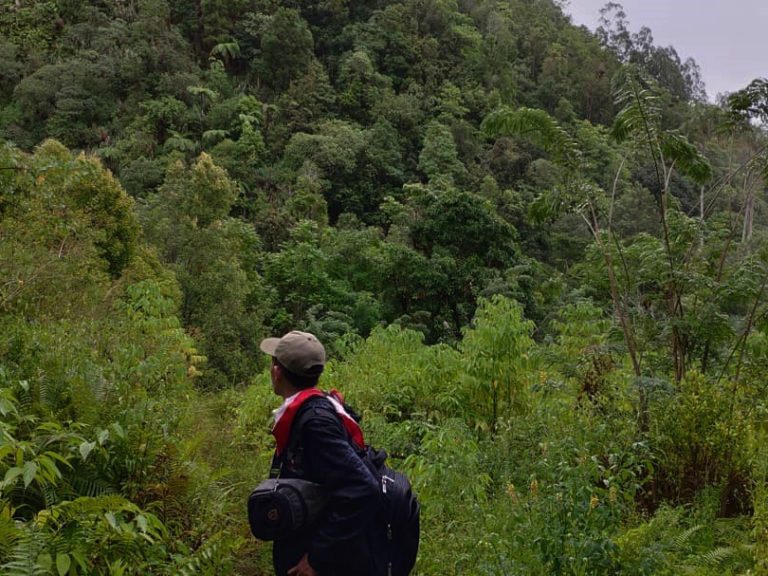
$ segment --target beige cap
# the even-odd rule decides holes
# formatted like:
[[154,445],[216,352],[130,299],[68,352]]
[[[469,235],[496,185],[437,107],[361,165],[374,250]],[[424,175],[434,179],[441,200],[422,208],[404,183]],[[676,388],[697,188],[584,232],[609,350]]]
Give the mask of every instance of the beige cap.
[[280,338],[266,338],[260,344],[260,350],[274,357],[286,368],[295,375],[306,377],[313,377],[318,376],[322,373],[325,363],[325,351],[323,346],[313,334],[299,331],[292,331]]

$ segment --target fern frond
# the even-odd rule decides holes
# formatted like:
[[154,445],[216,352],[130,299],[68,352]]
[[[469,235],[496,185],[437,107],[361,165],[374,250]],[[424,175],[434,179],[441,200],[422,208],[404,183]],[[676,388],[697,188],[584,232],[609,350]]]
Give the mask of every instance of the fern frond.
[[695,146],[690,143],[685,136],[677,132],[667,132],[663,134],[661,141],[661,147],[662,153],[667,160],[672,162],[681,172],[690,178],[696,183],[700,185],[705,183],[712,178],[712,167],[705,157],[699,153]]
[[542,110],[523,107],[516,110],[507,107],[503,107],[493,112],[483,120],[481,127],[485,134],[491,137],[501,134],[523,136],[527,136],[567,164],[577,162],[579,155],[579,149],[575,140],[548,114]]
[[57,490],[55,486],[48,482],[44,482],[39,482],[39,487],[44,499],[45,505],[47,508],[53,505],[59,501]]
[[9,560],[4,564],[0,566],[0,572],[5,576],[42,576],[48,573],[47,569],[39,563],[39,558],[43,550],[44,540],[33,525],[27,524],[24,529],[19,531],[17,541],[15,545],[8,556]]
[[237,41],[231,41],[233,42],[222,43],[215,45],[210,54],[213,57],[218,56],[225,60],[233,60],[240,57],[241,51],[240,47]]
[[654,81],[637,67],[629,65],[623,67],[617,72],[612,81],[612,87],[614,98],[619,110],[616,116],[612,130],[614,137],[620,142],[625,140],[635,133],[641,133],[650,140],[655,140],[660,129],[661,113],[662,106],[659,92]]
[[695,525],[678,535],[673,539],[673,543],[676,548],[682,548],[687,545],[688,545],[693,536],[705,527],[702,525]]
[[204,543],[193,555],[186,557],[176,573],[180,576],[217,576],[231,571],[234,550],[242,544],[242,539],[231,540],[223,538],[221,533],[217,533],[209,540]]
[[689,565],[701,568],[705,568],[713,573],[723,574],[724,573],[743,573],[738,570],[751,566],[754,560],[753,552],[755,546],[747,544],[736,544],[731,546],[722,546],[699,555],[691,559]]
[[14,520],[12,510],[6,505],[0,512],[0,562],[4,561],[10,553],[10,551],[14,548],[21,537],[21,530]]
[[208,146],[212,146],[221,141],[225,139],[229,134],[227,130],[215,129],[217,130],[208,130],[203,133],[202,137],[204,144]]
[[704,567],[715,568],[721,568],[728,563],[738,554],[739,550],[731,546],[726,547],[719,547],[708,552],[693,559],[693,564]]
[[101,478],[97,477],[77,477],[72,480],[72,489],[75,496],[99,497],[114,494],[115,490],[108,482]]

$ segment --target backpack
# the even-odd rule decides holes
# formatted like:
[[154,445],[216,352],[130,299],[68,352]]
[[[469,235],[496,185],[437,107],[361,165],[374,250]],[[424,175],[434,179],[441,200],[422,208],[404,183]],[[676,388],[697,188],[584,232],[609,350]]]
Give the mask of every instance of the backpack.
[[383,450],[377,450],[368,445],[362,458],[379,482],[384,504],[374,527],[374,532],[379,532],[378,539],[374,533],[374,540],[383,548],[380,555],[385,561],[387,576],[407,576],[413,568],[417,556],[420,534],[420,505],[412,490],[410,482],[404,474],[391,468],[386,465],[387,453]]
[[[403,474],[386,465],[387,455],[386,450],[379,450],[367,445],[363,452],[350,438],[350,443],[376,479],[380,487],[383,505],[371,527],[370,539],[374,553],[386,568],[385,576],[408,576],[415,565],[420,537],[420,505],[413,491],[409,479]],[[308,416],[306,411],[301,411],[293,422],[289,443],[290,448],[298,444],[298,432]],[[361,420],[350,407],[344,403],[340,394],[334,390],[326,395],[341,403],[346,411],[356,420]]]

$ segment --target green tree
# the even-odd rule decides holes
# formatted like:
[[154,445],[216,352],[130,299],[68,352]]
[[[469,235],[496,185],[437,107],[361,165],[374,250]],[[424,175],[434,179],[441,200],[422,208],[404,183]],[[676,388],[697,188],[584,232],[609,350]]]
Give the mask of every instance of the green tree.
[[356,121],[363,123],[369,120],[372,111],[381,98],[382,92],[389,89],[389,82],[387,78],[379,74],[375,70],[368,54],[360,49],[347,55],[341,62],[338,81],[339,103],[343,111]]
[[485,407],[486,423],[492,433],[496,432],[497,421],[503,415],[508,417],[525,406],[524,390],[524,375],[528,362],[528,355],[534,344],[531,338],[533,323],[524,319],[521,305],[516,302],[496,295],[490,300],[480,299],[472,324],[465,329],[461,346],[462,354],[466,359],[469,374],[473,377],[474,398]]
[[433,122],[428,125],[424,138],[423,148],[419,156],[418,168],[427,177],[428,181],[441,182],[451,184],[465,173],[466,169],[459,159],[454,139],[449,129],[444,125],[437,122]]
[[275,90],[280,91],[286,89],[292,80],[300,78],[307,70],[312,60],[313,38],[306,21],[302,19],[297,11],[287,8],[279,8],[271,17],[261,38],[261,51],[264,68],[264,78]]
[[259,339],[254,336],[263,330],[262,322],[268,311],[259,300],[262,295],[260,277],[256,270],[256,260],[259,249],[259,240],[250,226],[228,216],[239,189],[222,168],[216,166],[208,155],[202,154],[194,165],[187,167],[180,162],[170,168],[163,185],[155,195],[149,198],[142,213],[142,219],[147,237],[159,248],[161,259],[175,271],[183,294],[181,309],[182,319],[186,328],[198,335],[209,364],[204,381],[204,386],[221,387],[227,382],[237,383],[246,380],[258,359],[252,348]]

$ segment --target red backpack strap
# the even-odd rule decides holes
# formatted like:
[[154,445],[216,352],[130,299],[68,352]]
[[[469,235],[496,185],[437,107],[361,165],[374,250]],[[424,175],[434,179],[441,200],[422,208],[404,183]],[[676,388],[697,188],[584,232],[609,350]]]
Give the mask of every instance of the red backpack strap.
[[336,391],[332,391],[327,397],[333,406],[337,415],[341,420],[344,426],[350,440],[360,451],[364,451],[366,447],[362,431],[357,421],[352,415],[348,413],[341,399],[341,395]]
[[272,429],[272,433],[276,440],[276,455],[279,456],[287,446],[289,441],[293,422],[296,415],[304,402],[311,397],[319,396],[326,397],[325,393],[317,388],[308,388],[300,392],[285,409],[283,413],[275,424]]

